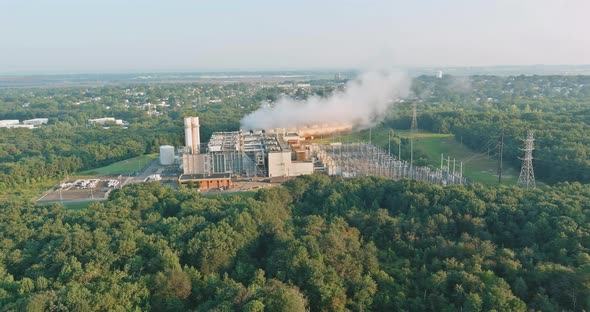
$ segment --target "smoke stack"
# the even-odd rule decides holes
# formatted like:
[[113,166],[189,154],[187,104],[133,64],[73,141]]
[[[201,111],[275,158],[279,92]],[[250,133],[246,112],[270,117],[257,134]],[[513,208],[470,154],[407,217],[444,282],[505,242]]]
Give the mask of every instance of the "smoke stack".
[[199,154],[200,150],[200,129],[199,121],[198,117],[184,117],[185,139],[185,145],[189,150],[190,154]]
[[188,148],[190,153],[192,154],[192,134],[191,129],[192,117],[185,117],[184,119],[185,139],[185,148]]
[[200,152],[200,129],[199,118],[197,117],[192,117],[191,132],[192,130],[192,146],[193,154],[199,154]]

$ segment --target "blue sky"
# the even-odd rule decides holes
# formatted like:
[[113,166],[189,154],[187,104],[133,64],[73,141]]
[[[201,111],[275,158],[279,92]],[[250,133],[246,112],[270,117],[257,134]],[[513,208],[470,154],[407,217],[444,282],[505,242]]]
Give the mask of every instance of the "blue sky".
[[438,0],[399,1],[395,0],[371,1],[306,1],[235,1],[77,0],[0,0],[0,72],[44,72],[135,71],[149,70],[164,71],[343,68],[365,68],[399,66],[467,66],[553,64],[590,64],[590,0],[498,0],[494,1]]

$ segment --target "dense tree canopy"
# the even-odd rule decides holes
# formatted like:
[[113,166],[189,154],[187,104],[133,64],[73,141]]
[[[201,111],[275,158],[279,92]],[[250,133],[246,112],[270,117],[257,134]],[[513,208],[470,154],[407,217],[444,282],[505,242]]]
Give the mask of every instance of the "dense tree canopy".
[[578,310],[590,308],[590,187],[576,183],[565,183],[528,192],[512,187],[487,188],[480,185],[442,187],[413,181],[390,181],[374,178],[363,178],[341,181],[315,175],[298,178],[282,187],[259,191],[254,198],[240,196],[206,197],[190,189],[175,190],[152,183],[131,185],[112,192],[108,201],[94,204],[82,211],[68,211],[59,205],[40,206],[22,202],[4,202],[1,207],[4,217],[0,221],[0,305],[3,311],[66,309],[82,311],[103,310],[206,311],[219,310],[273,311],[282,308],[290,311],[397,310],[427,311],[466,310],[475,311]]

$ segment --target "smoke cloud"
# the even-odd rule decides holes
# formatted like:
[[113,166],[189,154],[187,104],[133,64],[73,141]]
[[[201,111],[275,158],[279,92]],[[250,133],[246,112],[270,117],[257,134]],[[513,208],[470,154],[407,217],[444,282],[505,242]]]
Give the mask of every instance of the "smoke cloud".
[[277,100],[272,107],[264,107],[244,117],[241,121],[241,127],[245,130],[253,129],[296,128],[315,125],[327,125],[346,124],[351,125],[358,130],[371,127],[383,119],[387,110],[397,100],[408,96],[410,89],[411,79],[401,72],[367,72],[346,83],[344,90],[335,92],[327,98],[313,96],[304,101],[297,100],[287,97],[283,97]]

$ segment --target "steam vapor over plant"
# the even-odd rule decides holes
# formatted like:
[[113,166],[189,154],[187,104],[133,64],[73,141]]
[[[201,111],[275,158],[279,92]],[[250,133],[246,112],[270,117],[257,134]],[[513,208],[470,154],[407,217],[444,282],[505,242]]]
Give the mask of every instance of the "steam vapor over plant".
[[368,128],[382,120],[387,110],[393,103],[409,94],[411,81],[406,75],[399,72],[367,72],[348,82],[343,91],[336,91],[327,98],[313,96],[303,101],[296,100],[288,97],[282,97],[271,107],[264,107],[244,117],[241,121],[241,128],[245,130],[254,129],[262,129],[285,128],[289,129],[315,125],[329,125],[346,124],[351,125],[357,130]]

